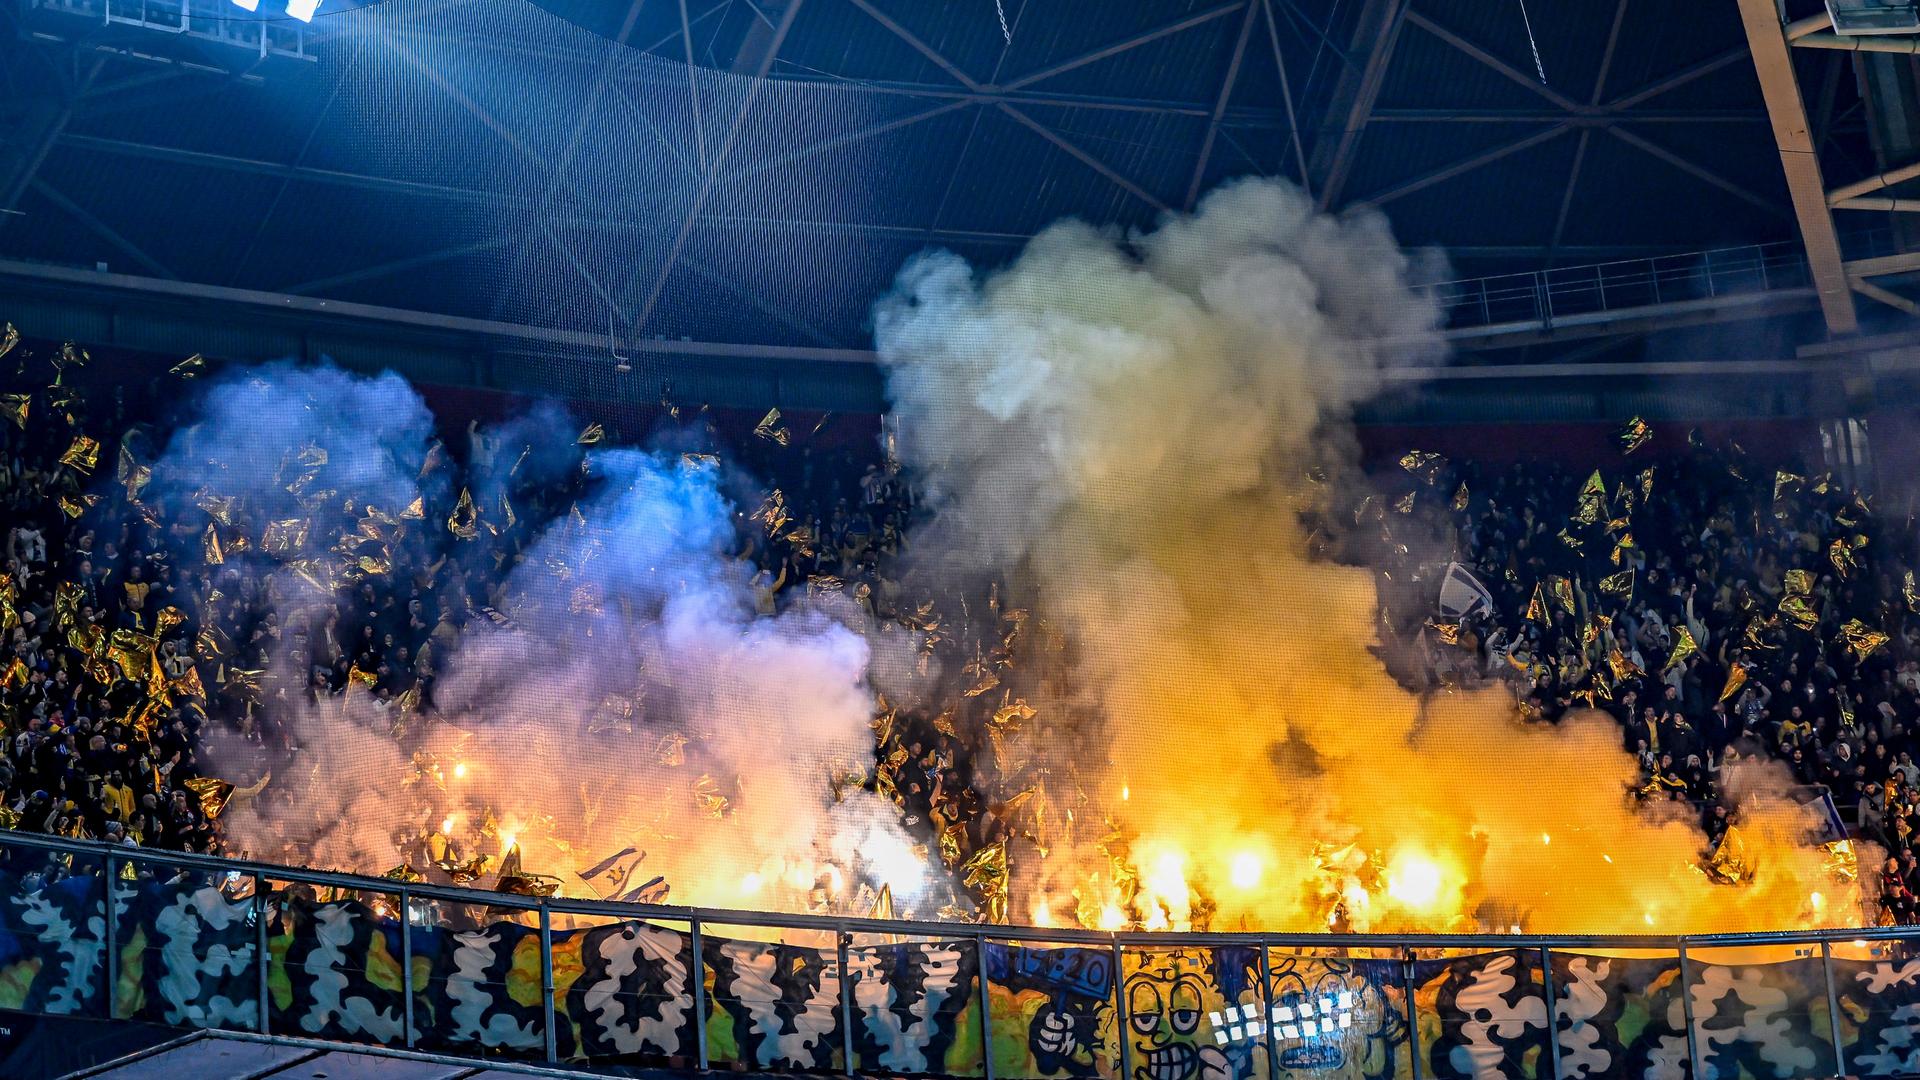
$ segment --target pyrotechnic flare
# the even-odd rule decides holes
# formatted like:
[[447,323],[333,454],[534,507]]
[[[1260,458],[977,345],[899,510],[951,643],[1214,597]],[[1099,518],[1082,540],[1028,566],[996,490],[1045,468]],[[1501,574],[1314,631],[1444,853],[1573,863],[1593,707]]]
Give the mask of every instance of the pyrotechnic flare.
[[[796,601],[774,616],[756,612],[748,567],[730,557],[733,512],[708,461],[542,439],[525,424],[476,433],[474,454],[460,480],[431,440],[432,420],[416,394],[395,376],[368,381],[331,370],[277,366],[212,384],[196,425],[177,434],[151,475],[159,496],[203,507],[209,520],[184,543],[228,597],[260,601],[276,622],[261,708],[300,748],[266,797],[231,806],[222,821],[235,851],[363,872],[434,865],[451,878],[525,893],[568,892],[715,905],[866,912],[882,888],[904,912],[924,898],[927,868],[893,806],[845,781],[871,767],[870,645],[852,605],[838,596]],[[547,489],[578,474],[584,452],[588,473],[578,503],[552,517],[491,595],[460,595],[466,576],[452,573],[453,592],[421,598],[441,611],[426,648],[435,652],[434,710],[418,716],[418,700],[383,703],[371,695],[376,673],[353,669],[347,694],[310,701],[301,689],[311,665],[327,666],[341,648],[335,623],[341,589],[405,597],[403,572],[444,560],[487,564],[497,539],[518,525],[506,493],[514,475]],[[259,768],[252,748],[221,741],[210,756],[221,771],[248,777]],[[544,430],[576,431],[579,425],[549,412],[533,417]]]
[[[1004,860],[1035,921],[1309,930],[1344,921],[1356,929],[1615,931],[1764,929],[1859,918],[1809,895],[1830,887],[1804,811],[1779,795],[1781,777],[1740,777],[1743,833],[1755,872],[1740,888],[1711,884],[1699,868],[1708,846],[1689,810],[1630,800],[1639,773],[1610,718],[1587,713],[1557,726],[1523,723],[1505,690],[1409,694],[1377,659],[1378,602],[1372,573],[1313,556],[1301,515],[1349,505],[1305,474],[1347,454],[1351,409],[1380,390],[1386,370],[1430,363],[1440,354],[1439,313],[1378,214],[1320,215],[1303,193],[1281,182],[1245,181],[1214,192],[1194,215],[1168,215],[1154,231],[1126,236],[1070,221],[1048,228],[1009,267],[986,274],[945,252],[916,258],[875,316],[903,458],[927,487],[936,516],[914,545],[923,566],[971,569],[1009,582],[1009,597],[1066,639],[1019,682],[1038,714],[996,747],[992,781],[1002,792],[1036,789]],[[1595,476],[1581,515],[1604,521],[1605,486]]]

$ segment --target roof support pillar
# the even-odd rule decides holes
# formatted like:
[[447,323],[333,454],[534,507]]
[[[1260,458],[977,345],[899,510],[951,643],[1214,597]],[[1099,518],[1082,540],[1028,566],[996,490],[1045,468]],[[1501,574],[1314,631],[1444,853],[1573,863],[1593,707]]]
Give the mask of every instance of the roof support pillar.
[[1775,0],[1739,0],[1739,7],[1776,140],[1795,213],[1829,333],[1846,334],[1858,331],[1858,321],[1844,264],[1800,90],[1793,69],[1788,41]]

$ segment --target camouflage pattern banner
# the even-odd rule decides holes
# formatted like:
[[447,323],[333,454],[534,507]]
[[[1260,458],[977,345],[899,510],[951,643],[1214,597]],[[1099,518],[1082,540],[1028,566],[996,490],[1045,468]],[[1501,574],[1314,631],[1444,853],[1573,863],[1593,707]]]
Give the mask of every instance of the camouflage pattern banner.
[[1553,1075],[1547,1065],[1548,1010],[1538,950],[1513,950],[1416,961],[1412,971],[1418,1015],[1418,1038],[1424,1076],[1438,1080],[1462,1078],[1511,1077],[1535,1078]]
[[850,949],[849,963],[854,1011],[854,1048],[859,1071],[898,1075],[975,1076],[985,1072],[978,987],[978,944],[972,940],[903,943]]
[[[558,917],[551,933],[556,1055],[566,1063],[683,1066],[696,1062],[703,1033],[711,1060],[747,1071],[836,1073],[847,1069],[882,1076],[982,1076],[989,1046],[996,1080],[1100,1077],[1109,1080],[1404,1080],[1434,1078],[1541,1080],[1548,1077],[1689,1080],[1696,1051],[1701,1080],[1786,1080],[1838,1073],[1828,993],[1837,1004],[1848,1076],[1920,1075],[1920,957],[1902,943],[1835,943],[1830,969],[1816,945],[1692,949],[1684,997],[1677,954],[1658,950],[1551,952],[1550,979],[1539,949],[1506,949],[1403,962],[1300,954],[1245,946],[1134,948],[1077,947],[941,939],[850,945],[844,973],[835,946],[703,936],[705,1011],[696,1010],[692,938],[685,927],[630,919],[577,926]],[[186,874],[116,881],[114,1014],[178,1028],[258,1029],[263,912],[270,1030],[321,1039],[404,1044],[408,1024],[403,948],[412,947],[413,1035],[420,1048],[543,1059],[547,1045],[540,928],[529,913],[416,902],[410,931],[385,899],[329,898],[298,888],[255,901],[245,880]],[[0,870],[0,1008],[60,1016],[106,1016],[108,948],[105,880],[51,859],[42,867]],[[1409,1026],[1404,988],[1411,980],[1417,1023]]]
[[840,962],[835,948],[705,937],[702,952],[707,974],[709,1013],[705,1019],[710,1062],[736,1064],[751,1070],[843,1072],[845,1063]]

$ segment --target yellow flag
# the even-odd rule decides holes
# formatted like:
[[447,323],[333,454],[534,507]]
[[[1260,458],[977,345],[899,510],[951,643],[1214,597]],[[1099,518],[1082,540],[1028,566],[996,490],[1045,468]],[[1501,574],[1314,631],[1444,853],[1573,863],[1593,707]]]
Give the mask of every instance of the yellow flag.
[[1589,525],[1596,523],[1603,516],[1606,499],[1605,485],[1599,471],[1595,470],[1583,487],[1578,499],[1577,510],[1573,520],[1578,524]]
[[1730,668],[1727,680],[1717,700],[1724,703],[1735,695],[1747,681],[1748,675],[1746,664],[1736,663]]
[[1798,490],[1805,484],[1805,477],[1783,471],[1777,471],[1774,484],[1773,499],[1776,503]]
[[1414,476],[1429,485],[1435,482],[1441,469],[1446,465],[1446,458],[1436,453],[1412,449],[1398,460],[1401,467]]
[[90,474],[97,464],[99,449],[98,441],[86,436],[76,436],[69,448],[58,461],[62,464],[84,474]]
[[1853,652],[1856,661],[1863,661],[1872,653],[1885,644],[1889,639],[1888,635],[1865,624],[1857,619],[1850,619],[1841,627],[1840,636],[1849,650]]
[[1556,602],[1569,615],[1576,614],[1575,600],[1570,581],[1566,578],[1552,575],[1549,579],[1549,589]]
[[1729,826],[1709,860],[1709,871],[1711,876],[1726,884],[1739,885],[1751,880],[1754,873],[1741,832],[1737,826]]
[[1662,670],[1664,674],[1699,652],[1697,643],[1686,625],[1680,624],[1672,628],[1673,647],[1668,659]]
[[[1844,538],[1836,538],[1829,547],[1829,558],[1843,579],[1850,579],[1859,566],[1856,559],[1857,545]],[[1855,540],[1864,541],[1863,537]]]
[[1630,454],[1645,445],[1653,436],[1652,428],[1641,418],[1635,415],[1618,436],[1623,448],[1623,454]]
[[478,534],[477,520],[478,514],[470,491],[463,487],[455,507],[447,521],[448,530],[460,540],[471,540],[476,538]]
[[1788,621],[1803,630],[1811,631],[1818,625],[1819,615],[1810,603],[1809,598],[1803,595],[1790,594],[1782,597],[1779,607],[1780,614]]
[[1624,598],[1630,597],[1633,591],[1635,574],[1634,570],[1628,569],[1601,579],[1598,584],[1599,591],[1606,595]]
[[781,414],[779,408],[771,408],[756,427],[754,433],[758,437],[767,439],[786,447],[791,439],[787,428],[780,425]]

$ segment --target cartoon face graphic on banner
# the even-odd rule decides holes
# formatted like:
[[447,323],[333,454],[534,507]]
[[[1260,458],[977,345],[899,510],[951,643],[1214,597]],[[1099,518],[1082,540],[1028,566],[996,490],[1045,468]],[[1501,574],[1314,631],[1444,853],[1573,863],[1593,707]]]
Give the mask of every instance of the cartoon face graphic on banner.
[[1399,960],[1376,961],[1300,955],[1276,950],[1269,952],[1272,1037],[1278,1056],[1278,1071],[1283,1078],[1314,1077],[1383,1080],[1412,1074],[1408,1052],[1409,1034],[1399,982],[1402,968]]
[[1258,951],[1247,947],[1225,946],[1211,949],[1128,950],[1125,954],[1126,1025],[1130,1041],[1132,1080],[1233,1080],[1265,1074],[1267,1057],[1266,1019],[1259,993]]

